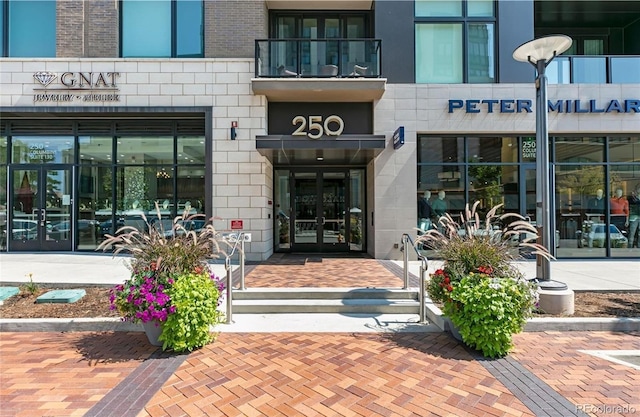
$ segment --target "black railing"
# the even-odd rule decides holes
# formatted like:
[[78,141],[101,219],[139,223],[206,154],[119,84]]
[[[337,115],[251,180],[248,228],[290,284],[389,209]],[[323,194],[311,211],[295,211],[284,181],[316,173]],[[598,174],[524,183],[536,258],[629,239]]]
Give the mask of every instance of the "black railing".
[[598,56],[576,55],[574,56],[560,56],[555,58],[549,65],[545,73],[547,74],[549,84],[598,83],[596,84],[611,83],[622,84],[633,83],[640,84],[640,56],[634,55],[606,55]]
[[255,77],[277,78],[298,77],[328,78],[333,77],[365,77],[376,78],[381,76],[381,40],[375,39],[278,39],[256,40],[255,57]]

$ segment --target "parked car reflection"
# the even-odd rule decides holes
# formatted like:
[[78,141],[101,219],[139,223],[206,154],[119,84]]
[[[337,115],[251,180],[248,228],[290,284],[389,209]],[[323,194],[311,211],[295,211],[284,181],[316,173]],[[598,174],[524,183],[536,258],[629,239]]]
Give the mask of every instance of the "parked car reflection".
[[[66,240],[71,239],[71,223],[69,220],[49,225],[47,233],[50,239],[59,240]],[[81,237],[93,237],[98,230],[100,226],[99,222],[95,220],[83,219],[77,220],[78,236]]]
[[38,223],[36,220],[32,220],[14,219],[12,222],[12,240],[33,240],[38,238]]

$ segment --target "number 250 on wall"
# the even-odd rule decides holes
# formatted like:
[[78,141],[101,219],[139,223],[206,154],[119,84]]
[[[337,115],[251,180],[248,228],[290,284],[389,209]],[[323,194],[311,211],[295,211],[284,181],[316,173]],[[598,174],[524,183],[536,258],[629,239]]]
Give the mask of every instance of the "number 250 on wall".
[[[299,127],[291,134],[295,136],[307,136],[312,139],[318,139],[325,134],[329,136],[338,136],[344,131],[344,122],[342,118],[336,115],[331,115],[326,118],[323,123],[322,116],[308,116],[308,130],[307,127],[307,119],[303,116],[295,116],[292,121],[292,125],[299,125]],[[331,128],[337,125],[336,130]]]

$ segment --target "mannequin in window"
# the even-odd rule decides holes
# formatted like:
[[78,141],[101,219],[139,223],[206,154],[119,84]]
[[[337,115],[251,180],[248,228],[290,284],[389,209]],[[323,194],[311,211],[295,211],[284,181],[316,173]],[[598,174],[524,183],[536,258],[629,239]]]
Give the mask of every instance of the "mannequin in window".
[[623,196],[623,191],[621,188],[617,188],[614,195],[610,200],[611,222],[621,231],[626,229],[629,224],[629,202],[627,198]]
[[588,201],[586,212],[587,214],[591,213],[604,214],[605,202],[603,195],[603,189],[598,189],[595,196]]
[[425,190],[422,197],[418,199],[418,228],[425,231],[431,228],[431,219],[433,212],[429,199],[431,198],[431,193],[429,190]]
[[431,205],[433,212],[434,216],[438,218],[444,215],[448,211],[447,203],[445,200],[446,194],[444,190],[440,190],[438,193],[438,199],[434,200]]
[[628,198],[629,208],[629,224],[628,247],[631,248],[635,247],[640,248],[640,182]]

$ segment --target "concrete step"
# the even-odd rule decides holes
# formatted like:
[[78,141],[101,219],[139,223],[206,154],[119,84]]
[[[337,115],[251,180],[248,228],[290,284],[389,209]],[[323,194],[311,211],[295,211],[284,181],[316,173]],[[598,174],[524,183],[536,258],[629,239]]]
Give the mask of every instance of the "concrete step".
[[256,288],[258,289],[233,290],[233,313],[267,314],[280,313],[338,313],[389,314],[419,314],[418,294],[417,290],[406,290],[395,288]]
[[418,293],[417,289],[412,289],[406,290],[395,288],[317,288],[255,288],[243,290],[233,290],[233,300],[267,300],[304,299],[309,300],[318,299],[322,300],[351,299],[377,299],[400,300],[418,300]]
[[389,299],[377,299],[369,298],[367,299],[275,299],[253,300],[233,300],[233,314],[240,314],[244,313],[259,314],[290,313],[335,313],[388,314],[419,314],[419,304],[417,300],[401,299],[397,300]]

